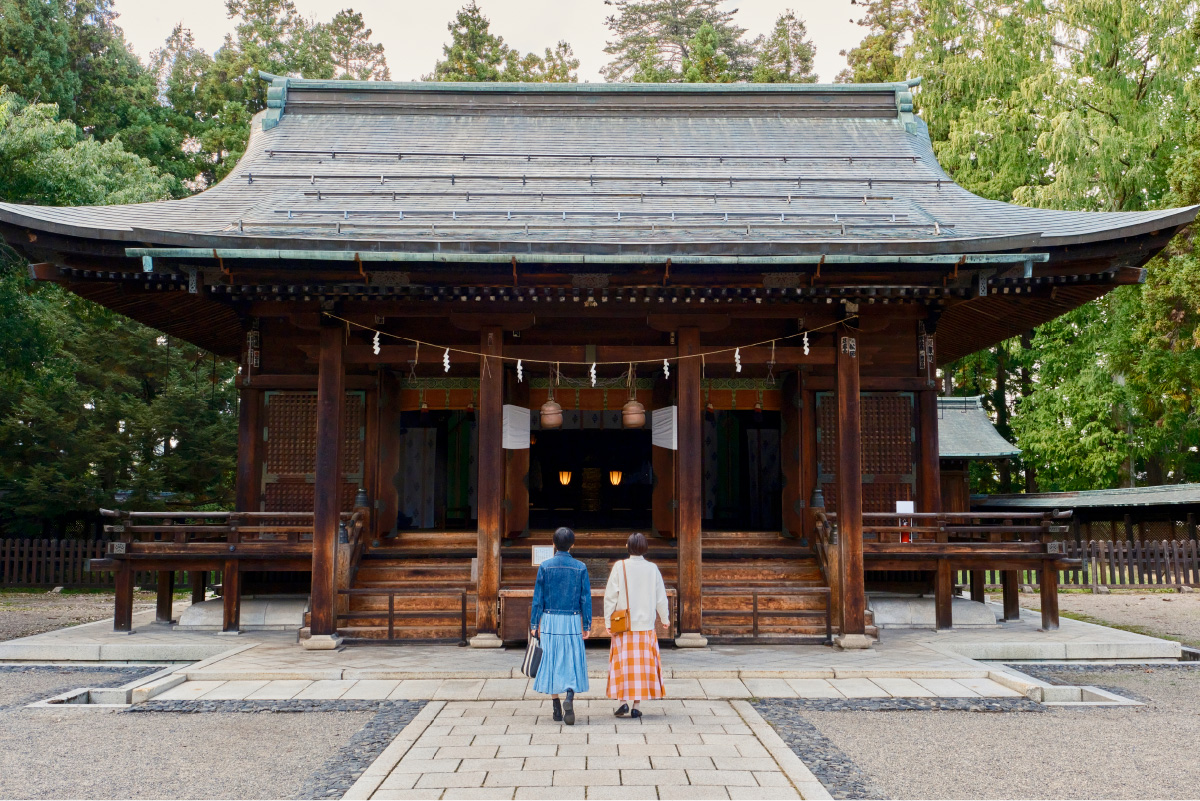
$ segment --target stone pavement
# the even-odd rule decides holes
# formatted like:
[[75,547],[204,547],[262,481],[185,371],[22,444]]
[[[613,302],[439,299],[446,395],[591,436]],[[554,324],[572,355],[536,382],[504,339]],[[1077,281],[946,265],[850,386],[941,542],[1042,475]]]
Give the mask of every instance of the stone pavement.
[[406,727],[346,794],[346,799],[480,799],[763,799],[830,798],[822,785],[749,704],[743,701],[669,700],[645,703],[645,715],[640,720],[614,718],[610,701],[577,701],[575,727],[553,722],[549,701],[433,701]]

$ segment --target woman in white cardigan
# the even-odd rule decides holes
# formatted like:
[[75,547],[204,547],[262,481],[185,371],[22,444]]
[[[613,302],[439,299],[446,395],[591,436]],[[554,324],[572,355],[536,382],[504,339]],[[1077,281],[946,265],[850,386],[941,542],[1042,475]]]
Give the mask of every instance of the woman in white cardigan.
[[669,608],[663,580],[658,567],[643,557],[649,548],[644,534],[636,533],[628,538],[629,559],[616,563],[611,570],[604,598],[604,613],[606,625],[611,631],[614,612],[628,610],[629,630],[612,636],[610,651],[610,666],[607,685],[607,696],[621,703],[615,713],[618,717],[629,714],[634,718],[642,717],[638,705],[641,700],[665,697],[660,657],[655,627],[656,617],[665,626],[669,626]]

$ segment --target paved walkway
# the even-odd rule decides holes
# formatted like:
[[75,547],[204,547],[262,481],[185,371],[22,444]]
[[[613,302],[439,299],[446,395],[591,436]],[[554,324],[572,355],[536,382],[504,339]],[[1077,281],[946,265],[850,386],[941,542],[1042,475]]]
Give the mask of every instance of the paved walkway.
[[349,799],[471,798],[524,799],[822,799],[831,797],[801,761],[747,702],[673,699],[646,704],[646,714],[639,720],[614,718],[609,701],[577,701],[575,727],[553,722],[549,701],[431,702],[372,764],[345,797]]

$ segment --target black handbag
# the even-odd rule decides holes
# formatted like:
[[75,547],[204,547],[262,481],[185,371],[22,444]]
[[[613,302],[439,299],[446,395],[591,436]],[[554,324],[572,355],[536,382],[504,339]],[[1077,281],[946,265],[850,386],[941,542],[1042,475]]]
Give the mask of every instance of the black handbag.
[[539,638],[531,635],[529,638],[525,655],[521,669],[522,674],[530,678],[535,678],[542,659],[542,651]]

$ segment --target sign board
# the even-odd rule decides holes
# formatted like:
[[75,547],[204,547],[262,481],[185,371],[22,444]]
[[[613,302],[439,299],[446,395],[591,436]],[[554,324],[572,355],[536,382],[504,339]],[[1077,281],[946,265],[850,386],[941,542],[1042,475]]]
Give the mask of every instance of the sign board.
[[538,566],[543,562],[549,559],[553,556],[554,552],[553,546],[535,546],[531,546],[532,558],[532,566]]
[[521,450],[530,448],[530,409],[505,403],[503,407],[503,448],[507,450]]
[[897,514],[915,514],[915,506],[914,501],[908,500],[899,500],[895,502],[896,508],[895,510]]
[[656,446],[672,450],[678,450],[677,437],[677,406],[672,406],[656,409],[651,412],[652,444]]

